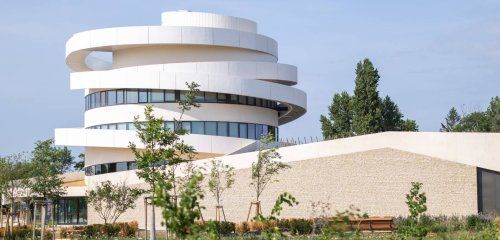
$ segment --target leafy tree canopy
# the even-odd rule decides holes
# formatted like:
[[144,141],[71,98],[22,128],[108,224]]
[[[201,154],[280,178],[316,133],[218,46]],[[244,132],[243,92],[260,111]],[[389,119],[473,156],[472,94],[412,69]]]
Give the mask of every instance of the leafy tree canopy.
[[405,120],[396,103],[388,96],[383,99],[379,98],[378,86],[380,78],[378,71],[373,65],[369,59],[365,59],[357,64],[354,95],[350,96],[347,92],[338,93],[334,94],[332,103],[329,107],[328,116],[321,115],[320,119],[323,137],[327,139],[336,138],[340,138],[379,132],[384,131],[418,131],[418,126],[415,120],[407,119]]
[[445,119],[445,123],[441,123],[441,127],[440,131],[447,132],[500,132],[500,98],[497,96],[492,98],[488,107],[486,111],[475,111],[470,113],[458,114],[457,110],[453,106],[450,110]]

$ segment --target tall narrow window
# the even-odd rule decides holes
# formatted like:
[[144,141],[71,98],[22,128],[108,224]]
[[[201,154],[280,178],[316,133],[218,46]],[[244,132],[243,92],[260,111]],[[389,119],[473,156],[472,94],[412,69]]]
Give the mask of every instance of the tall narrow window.
[[229,136],[232,137],[239,137],[239,132],[238,123],[229,123]]
[[107,94],[107,103],[109,106],[114,105],[116,105],[116,91],[112,90],[113,91],[108,91]]
[[205,122],[205,134],[210,135],[217,135],[217,123],[215,122]]
[[117,90],[116,93],[117,101],[116,99],[117,104],[123,104],[125,103],[124,96],[125,98],[124,94],[124,90]]
[[248,124],[248,138],[251,139],[256,139],[256,134],[255,130],[256,130],[255,124]]
[[144,89],[140,89],[142,90],[139,90],[139,103],[147,103],[148,101],[148,91]]
[[248,134],[247,136],[247,124],[245,123],[240,123],[239,126],[239,137],[242,138],[247,138]]
[[104,91],[100,92],[100,106],[103,107],[101,106],[106,106],[106,93],[107,92]]

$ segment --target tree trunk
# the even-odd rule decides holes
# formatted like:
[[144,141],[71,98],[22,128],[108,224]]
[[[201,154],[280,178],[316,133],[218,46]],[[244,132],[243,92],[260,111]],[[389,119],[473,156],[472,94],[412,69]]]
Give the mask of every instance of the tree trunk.
[[1,196],[0,195],[0,228],[3,228],[3,200],[2,202],[3,198],[1,198]]
[[43,240],[45,239],[45,233],[46,217],[46,207],[47,209],[46,203],[43,203],[42,205],[42,209],[41,224],[40,239]]
[[[151,205],[151,217],[150,238],[151,240],[155,240],[156,238],[155,232],[156,234],[155,227],[155,207],[152,203]],[[155,194],[153,191],[151,202],[152,201],[153,201]]]

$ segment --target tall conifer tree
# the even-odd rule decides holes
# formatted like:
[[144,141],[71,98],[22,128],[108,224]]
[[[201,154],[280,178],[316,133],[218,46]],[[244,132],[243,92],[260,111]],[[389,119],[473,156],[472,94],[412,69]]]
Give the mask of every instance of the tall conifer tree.
[[367,58],[357,64],[355,86],[353,101],[353,129],[356,135],[374,133],[382,131],[382,125],[381,102],[377,88],[380,77],[377,69],[375,69],[371,61]]

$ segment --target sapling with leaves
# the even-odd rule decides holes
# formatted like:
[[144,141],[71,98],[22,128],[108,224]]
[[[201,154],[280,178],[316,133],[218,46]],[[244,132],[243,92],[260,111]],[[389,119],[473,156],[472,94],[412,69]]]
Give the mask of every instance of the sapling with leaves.
[[[130,143],[129,147],[134,153],[138,169],[136,173],[138,177],[146,181],[149,185],[149,198],[153,199],[153,204],[168,210],[172,207],[164,204],[172,204],[160,201],[156,195],[158,191],[169,195],[167,196],[174,199],[173,204],[177,205],[177,200],[178,190],[176,178],[176,172],[177,166],[181,163],[191,160],[195,153],[193,147],[186,144],[180,137],[189,133],[182,126],[182,118],[185,112],[194,107],[199,107],[198,103],[194,102],[194,98],[199,89],[199,85],[195,83],[186,83],[189,90],[185,93],[184,97],[178,101],[180,113],[179,119],[174,119],[174,129],[170,129],[165,127],[163,118],[155,116],[153,112],[153,106],[147,105],[144,111],[144,122],[137,115],[134,120],[134,125],[137,130],[137,135],[140,141],[143,145],[142,149],[138,148],[135,143]],[[155,208],[153,207],[151,213],[151,239],[155,239]],[[167,225],[170,220],[166,219]]]
[[398,232],[402,238],[419,239],[423,239],[427,235],[428,231],[424,224],[420,222],[420,218],[427,210],[426,200],[427,201],[426,193],[421,191],[423,184],[419,182],[411,182],[412,187],[409,192],[406,196],[406,203],[409,209],[410,216],[408,225],[403,225],[398,228]]
[[96,186],[95,188],[87,192],[87,201],[94,209],[105,224],[114,224],[116,221],[123,213],[129,209],[134,209],[136,200],[143,194],[144,190],[127,186],[124,182],[120,183],[114,184],[109,181],[104,181]]
[[[255,200],[250,207],[255,204],[256,208],[256,215],[261,214],[260,197],[263,192],[270,183],[277,182],[276,176],[285,169],[290,168],[290,166],[280,161],[281,155],[277,151],[278,148],[271,145],[274,141],[274,137],[271,133],[267,135],[263,135],[259,143],[259,148],[257,161],[252,163],[251,174],[252,172],[251,178],[252,180],[250,184],[253,188],[255,192]],[[251,209],[249,209],[249,213],[247,219],[249,218]]]
[[286,239],[284,234],[281,232],[280,228],[275,225],[277,224],[272,224],[273,222],[277,222],[280,215],[283,209],[283,204],[287,204],[290,208],[300,203],[290,194],[285,192],[278,196],[273,207],[269,216],[265,216],[259,213],[254,219],[261,222],[268,227],[261,234],[262,239],[271,240],[282,239]]
[[222,211],[224,221],[226,221],[225,214],[222,205],[221,206],[222,195],[227,189],[231,188],[234,183],[234,167],[223,163],[221,160],[212,159],[211,161],[210,176],[209,174],[208,184],[209,190],[212,194],[216,201],[216,221],[220,221],[220,216]]

